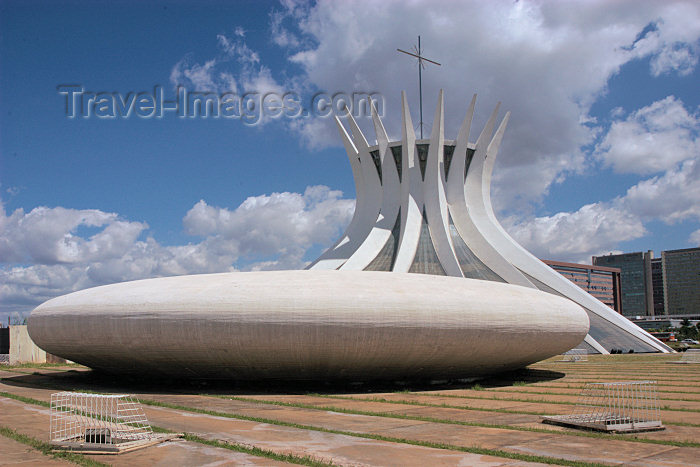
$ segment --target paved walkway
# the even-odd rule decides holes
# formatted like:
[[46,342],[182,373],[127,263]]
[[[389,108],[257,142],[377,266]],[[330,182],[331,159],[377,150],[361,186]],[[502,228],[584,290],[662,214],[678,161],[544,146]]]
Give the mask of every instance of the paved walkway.
[[[451,466],[458,465],[481,466],[527,466],[542,465],[495,457],[375,440],[275,425],[186,412],[156,407],[144,406],[146,414],[151,424],[175,431],[192,433],[207,439],[258,447],[282,454],[293,454],[299,456],[310,456],[318,460],[341,465]],[[212,463],[216,465],[279,465],[267,459],[257,458],[253,463],[252,456],[236,458],[236,453],[223,449],[181,441],[114,456],[91,456],[98,460],[115,465],[173,465],[173,459],[187,459],[188,465],[202,465]],[[24,403],[11,399],[0,397],[0,425],[11,426],[25,434],[46,441],[49,422],[49,412],[47,408]],[[52,390],[23,387],[0,383],[0,391],[45,401],[49,401]],[[185,465],[178,461],[175,465]]]
[[[138,397],[217,412],[265,418],[328,429],[367,433],[431,443],[445,443],[466,448],[476,446],[488,449],[498,449],[512,452],[582,461],[634,465],[659,465],[693,465],[700,457],[700,448],[679,447],[575,436],[560,434],[519,431],[507,429],[456,425],[432,422],[349,414],[293,407],[281,407],[202,396],[141,395]],[[427,416],[440,416],[431,412],[435,408],[428,408],[423,412]]]
[[[138,395],[139,389],[77,376],[76,372],[52,369],[24,370],[27,374],[0,371],[0,391],[48,401],[51,393],[64,389],[88,389],[100,392],[135,392],[139,399],[182,406],[190,410],[145,406],[146,415],[153,424],[173,431],[192,433],[209,440],[253,446],[282,454],[305,456],[341,465],[532,465],[525,462],[492,455],[486,456],[460,451],[477,447],[495,454],[499,452],[564,459],[586,463],[647,466],[675,466],[698,465],[700,451],[700,367],[679,366],[634,356],[621,360],[594,356],[591,363],[563,364],[541,363],[524,376],[535,376],[534,381],[516,384],[499,380],[485,381],[481,390],[473,389],[469,385],[428,388],[413,392],[357,392],[327,396],[274,392],[269,388],[241,388],[234,390],[214,385],[210,392],[219,392],[223,397],[197,395],[208,390],[189,387],[176,388],[183,393],[170,393],[163,387]],[[527,412],[558,414],[569,412],[584,381],[608,381],[653,378],[659,381],[661,419],[668,425],[666,431],[634,434],[620,439],[603,435],[592,438],[574,430],[541,424],[541,416]],[[273,465],[271,460],[191,442],[180,441],[106,459],[119,465],[167,465],[180,458],[195,463],[222,463],[226,465]],[[22,421],[34,419],[37,428],[48,426],[47,409],[0,398],[0,424],[4,424],[6,407],[22,408],[19,418],[6,422],[15,429],[26,430]],[[420,446],[411,443],[444,444],[448,449]],[[227,414],[236,417],[255,417],[258,421],[229,418]],[[395,441],[371,439],[362,436],[381,436]],[[498,426],[467,426],[459,423],[472,423]],[[368,414],[350,414],[342,411],[362,411]],[[674,445],[686,441],[690,446]],[[645,438],[656,444],[642,443]],[[196,413],[198,409],[211,414]]]
[[[147,448],[117,455],[103,455],[87,456],[104,463],[117,466],[160,466],[167,467],[215,465],[219,466],[238,465],[254,465],[269,466],[292,465],[266,458],[181,440],[176,440]],[[45,442],[48,442],[49,416],[50,412],[48,408],[28,404],[0,396],[0,426],[9,426],[20,433]],[[74,465],[67,461],[54,459],[16,441],[0,436],[0,465],[5,466],[55,466]]]
[[40,452],[26,445],[0,435],[0,466],[6,466],[33,467],[37,466],[58,467],[72,466],[73,464],[69,462],[57,459],[53,459],[44,455]]

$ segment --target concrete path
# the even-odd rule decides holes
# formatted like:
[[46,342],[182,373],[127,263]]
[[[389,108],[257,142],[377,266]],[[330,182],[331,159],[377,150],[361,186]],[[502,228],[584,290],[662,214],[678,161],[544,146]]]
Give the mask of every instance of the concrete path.
[[217,412],[265,418],[328,429],[367,433],[433,443],[444,443],[464,447],[477,446],[488,449],[499,449],[522,454],[528,454],[582,461],[632,465],[665,465],[669,466],[692,465],[700,458],[700,448],[679,447],[575,436],[561,434],[518,431],[506,429],[465,426],[401,419],[349,414],[291,407],[281,407],[202,396],[154,395],[139,395],[143,398]]
[[[588,437],[569,429],[541,424],[541,417],[526,412],[557,414],[568,413],[577,399],[578,387],[589,380],[659,379],[659,389],[678,392],[661,394],[661,405],[679,410],[661,410],[661,419],[666,422],[700,425],[700,390],[690,382],[700,379],[700,368],[676,371],[677,365],[651,364],[631,358],[623,363],[601,357],[599,363],[558,366],[550,363],[537,364],[526,376],[539,376],[539,382],[520,384],[494,379],[480,391],[467,386],[447,386],[413,392],[390,392],[348,393],[339,398],[279,392],[258,394],[272,389],[237,389],[234,394],[251,400],[236,400],[195,394],[210,386],[181,387],[182,394],[169,393],[162,387],[146,394],[137,394],[137,398],[217,413],[223,416],[151,406],[144,407],[152,424],[179,432],[190,432],[206,439],[254,446],[280,453],[311,456],[319,460],[345,465],[527,465],[506,458],[465,453],[457,450],[474,447],[593,463],[646,466],[675,466],[698,465],[700,447],[674,446],[678,442],[699,443],[700,426],[669,425],[666,431],[630,435],[624,440],[602,436]],[[105,379],[101,382],[75,377],[61,370],[40,369],[37,376],[31,368],[25,376],[14,372],[1,372],[0,390],[47,401],[50,393],[62,389],[84,388],[96,391],[138,393],[139,389],[119,387]],[[449,444],[454,449],[439,449],[417,446],[411,443]],[[270,420],[270,423],[230,418],[224,414]],[[366,438],[361,436],[379,436],[398,440],[394,442]],[[160,454],[147,462],[153,464],[170,457]],[[370,412],[377,415],[347,414],[343,410]],[[308,405],[312,408],[283,406],[279,403]],[[250,460],[230,458],[224,462],[255,462]],[[464,426],[460,422],[500,426]],[[184,448],[172,456],[190,456]],[[409,419],[405,417],[425,417],[436,421]],[[647,438],[659,444],[641,443],[641,438]],[[518,428],[540,429],[547,432],[524,431]],[[225,392],[215,385],[212,391]],[[387,399],[383,403],[372,398]]]
[[[175,431],[192,433],[207,439],[257,447],[278,453],[312,457],[318,460],[341,465],[452,466],[456,465],[475,466],[529,466],[542,465],[503,458],[369,439],[233,419],[185,412],[157,407],[144,406],[146,414],[151,424]],[[191,465],[202,465],[213,462],[217,465],[279,465],[268,459],[251,462],[249,458],[235,460],[233,452],[223,449],[180,441],[116,456],[95,456],[99,461],[117,465],[173,465],[172,461],[187,452],[186,461],[194,460]],[[46,441],[49,422],[49,409],[24,403],[11,399],[0,397],[0,425],[11,426],[30,436]],[[28,388],[0,383],[0,391],[46,401],[55,390]]]
[[[565,414],[570,412],[576,399],[572,397],[572,403],[567,405],[550,403],[546,401],[538,401],[526,402],[505,400],[498,398],[491,398],[484,396],[478,399],[459,397],[467,390],[458,390],[448,391],[440,390],[428,395],[417,393],[408,394],[400,393],[391,393],[373,394],[369,397],[383,398],[388,400],[399,401],[403,400],[419,404],[423,403],[437,405],[444,404],[452,406],[463,406],[470,409],[494,409],[518,412],[552,414],[550,415]],[[661,410],[662,421],[678,423],[692,423],[700,425],[700,412],[693,412]],[[346,394],[346,396],[358,399],[365,399],[369,396],[363,394]],[[699,404],[690,402],[686,408],[697,408]],[[441,394],[447,394],[458,397],[441,397]],[[484,394],[486,391],[471,391]],[[666,405],[668,401],[663,401],[662,406]],[[556,401],[553,395],[551,400]]]
[[[214,465],[218,466],[243,465],[281,466],[290,464],[270,459],[182,440],[182,439],[163,443],[147,448],[117,455],[90,455],[86,456],[101,462],[117,466],[158,466],[169,467]],[[28,404],[0,396],[0,426],[9,426],[21,433],[44,442],[48,442],[49,421],[50,412],[48,408]],[[73,464],[67,461],[54,459],[8,438],[0,437],[0,465],[64,466]]]
[[26,445],[9,438],[0,435],[0,466],[29,467],[41,466],[54,467],[61,467],[72,466],[75,465],[65,460],[56,459],[46,456],[40,452]]
[[[427,417],[450,421],[542,429],[571,433],[570,429],[554,425],[542,425],[542,416],[526,414],[493,412],[479,410],[426,406],[419,406],[370,401],[358,399],[348,400],[307,395],[256,395],[248,397],[266,401],[275,401],[283,403],[300,403],[312,406],[359,411],[368,411],[391,415],[421,417]],[[638,438],[646,438],[673,441],[685,441],[696,442],[700,432],[700,428],[696,427],[669,425],[662,431],[639,433],[634,436]],[[395,394],[396,398],[386,398],[392,400],[408,400],[415,401],[410,394]],[[452,405],[459,406],[460,400],[454,400]],[[364,395],[363,397],[379,397],[378,393],[370,396]],[[399,396],[407,396],[405,399]]]

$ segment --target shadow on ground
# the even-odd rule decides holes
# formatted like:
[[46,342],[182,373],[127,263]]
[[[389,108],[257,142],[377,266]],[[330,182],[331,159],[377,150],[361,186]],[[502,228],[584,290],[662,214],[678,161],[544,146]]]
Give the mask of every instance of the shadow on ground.
[[428,391],[452,389],[480,389],[512,386],[522,382],[531,383],[550,381],[563,378],[566,374],[555,371],[527,368],[485,377],[459,380],[445,380],[369,381],[357,382],[343,381],[323,382],[270,380],[266,381],[192,380],[184,380],[138,376],[108,374],[89,369],[42,372],[37,371],[33,373],[1,378],[2,383],[13,386],[46,389],[52,389],[58,391],[77,391],[107,393],[123,392],[127,393],[190,394],[306,394],[313,393],[330,394],[399,392],[404,391]]

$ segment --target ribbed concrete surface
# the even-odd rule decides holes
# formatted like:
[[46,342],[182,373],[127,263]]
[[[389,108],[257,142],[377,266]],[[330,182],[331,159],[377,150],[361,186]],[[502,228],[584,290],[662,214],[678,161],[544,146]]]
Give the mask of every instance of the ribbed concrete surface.
[[310,270],[180,276],[115,284],[81,291],[47,301],[31,312],[29,331],[36,344],[54,354],[92,367],[118,372],[135,371],[183,376],[246,379],[271,378],[312,379],[363,379],[421,377],[462,377],[520,367],[568,350],[580,343],[588,330],[588,317],[581,307],[566,299],[532,289],[508,284],[461,278],[383,272]]

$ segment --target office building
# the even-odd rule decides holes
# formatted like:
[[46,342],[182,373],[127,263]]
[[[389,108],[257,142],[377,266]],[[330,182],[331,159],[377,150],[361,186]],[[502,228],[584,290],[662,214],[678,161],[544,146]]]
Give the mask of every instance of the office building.
[[700,315],[700,248],[690,248],[662,252],[661,260],[663,271],[664,299],[666,314],[671,315]]
[[622,313],[621,299],[620,278],[621,273],[620,269],[600,266],[583,265],[583,264],[544,260],[543,262],[581,288],[617,312]]

